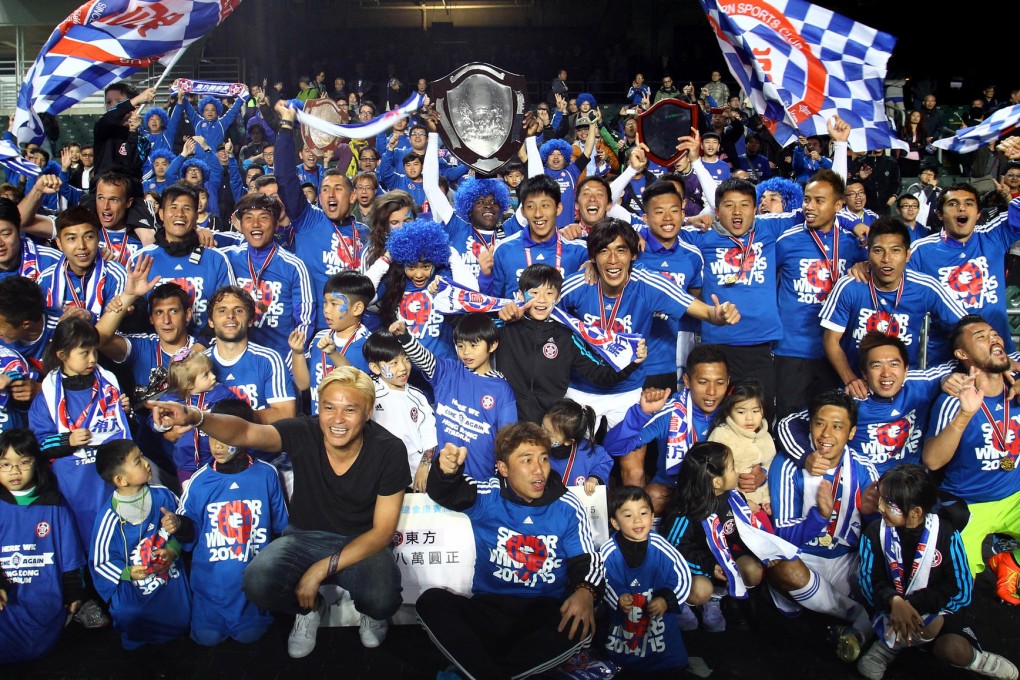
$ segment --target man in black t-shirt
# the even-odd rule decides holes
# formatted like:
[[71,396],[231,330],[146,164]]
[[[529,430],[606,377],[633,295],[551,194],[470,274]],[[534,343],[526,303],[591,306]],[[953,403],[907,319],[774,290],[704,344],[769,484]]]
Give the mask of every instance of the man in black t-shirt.
[[319,416],[283,419],[270,425],[258,425],[230,416],[206,413],[195,408],[167,402],[152,403],[154,420],[164,426],[191,425],[225,444],[275,453],[287,450],[293,462],[294,489],[290,504],[290,523],[287,529],[252,561],[244,574],[244,592],[249,601],[264,610],[293,613],[297,616],[288,643],[288,653],[295,658],[304,657],[314,649],[317,629],[329,604],[319,593],[320,585],[337,585],[349,591],[361,616],[360,637],[365,647],[377,647],[387,635],[387,620],[402,605],[400,575],[391,552],[391,540],[397,526],[405,488],[411,484],[406,448],[402,441],[371,420],[376,389],[365,373],[349,366],[335,368],[319,385]]

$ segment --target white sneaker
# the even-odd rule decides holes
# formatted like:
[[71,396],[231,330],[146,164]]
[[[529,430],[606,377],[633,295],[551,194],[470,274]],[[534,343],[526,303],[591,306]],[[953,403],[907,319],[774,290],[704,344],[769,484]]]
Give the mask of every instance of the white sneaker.
[[381,645],[385,639],[388,631],[388,622],[385,620],[376,620],[361,613],[360,618],[359,634],[362,645],[366,648],[375,648]]
[[323,600],[316,608],[307,614],[295,616],[295,621],[288,639],[288,653],[291,658],[302,658],[310,654],[315,649],[317,633],[322,618],[327,608]]
[[994,678],[1002,678],[1008,680],[1017,680],[1018,676],[1018,670],[1016,666],[1005,658],[999,655],[983,651],[977,653],[976,657],[968,669],[982,675]]

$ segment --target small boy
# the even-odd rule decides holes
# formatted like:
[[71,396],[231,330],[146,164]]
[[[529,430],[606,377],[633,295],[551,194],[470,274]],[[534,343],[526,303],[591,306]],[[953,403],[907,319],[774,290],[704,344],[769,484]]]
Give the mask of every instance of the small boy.
[[629,671],[653,673],[684,669],[687,665],[688,657],[679,628],[668,614],[677,612],[689,595],[691,586],[691,571],[685,559],[665,538],[652,529],[654,517],[651,498],[641,487],[623,486],[614,491],[609,504],[610,523],[615,532],[601,548],[600,553],[606,569],[606,631],[601,644],[611,660],[619,664]]
[[[589,383],[607,388],[629,377],[644,360],[647,355],[643,339],[639,344],[634,363],[620,371],[598,359],[568,327],[555,321],[551,316],[560,296],[563,279],[559,271],[547,264],[532,264],[521,273],[518,286],[524,302],[521,321],[508,323],[500,329],[500,340],[494,355],[494,362],[513,389],[517,400],[518,419],[540,424],[551,406],[565,397],[572,371],[584,377]],[[517,306],[508,305],[499,316],[509,322],[519,314]]]
[[45,294],[36,282],[23,276],[15,276],[0,280],[0,345],[16,352],[26,360],[29,368],[29,375],[11,383],[10,393],[17,401],[29,402],[39,392],[42,375],[44,354],[61,317],[60,310],[46,307]]
[[510,205],[507,211],[503,215],[504,220],[509,218],[518,207],[520,202],[517,192],[518,188],[525,178],[525,165],[517,160],[508,162],[503,168],[502,173],[502,179],[505,183],[510,191]]
[[108,262],[98,256],[101,230],[99,219],[91,209],[81,206],[75,206],[60,213],[55,222],[55,242],[63,255],[57,263],[44,271],[39,282],[46,295],[46,306],[58,308],[79,307],[89,311],[94,324],[102,314],[105,304],[123,291],[127,275],[124,267],[116,262]]
[[497,431],[502,427],[517,421],[516,402],[513,391],[501,374],[491,368],[490,359],[499,344],[497,329],[493,321],[485,314],[470,314],[461,319],[454,330],[454,341],[460,364],[454,360],[437,358],[408,332],[403,321],[395,321],[389,329],[396,337],[413,364],[420,369],[432,386],[435,394],[438,447],[448,443],[467,448],[469,453],[464,468],[466,474],[474,479],[486,480],[492,477],[495,469],[494,445]]
[[557,231],[557,218],[563,211],[560,188],[554,180],[544,174],[527,179],[520,187],[521,212],[528,223],[523,230],[508,237],[497,244],[490,261],[479,258],[480,273],[479,284],[481,292],[503,297],[511,297],[518,288],[518,278],[523,270],[534,263],[546,264],[555,267],[563,276],[577,272],[588,259],[587,249],[582,241],[563,239]]
[[413,480],[412,489],[416,492],[424,492],[430,467],[437,442],[436,423],[434,412],[424,393],[408,383],[412,367],[410,360],[395,336],[382,330],[369,336],[361,348],[375,384],[376,398],[372,419],[402,440],[407,448],[409,468]]
[[152,167],[152,175],[143,182],[143,188],[145,192],[154,192],[161,195],[167,184],[167,172],[170,164],[175,157],[171,149],[161,148],[153,151],[150,159]]
[[[368,374],[369,366],[361,350],[370,331],[360,322],[367,306],[375,296],[375,288],[368,276],[352,270],[338,272],[328,279],[324,287],[323,314],[328,328],[317,333],[305,352],[305,335],[300,327],[292,332],[288,340],[290,346],[295,382],[299,390],[311,389],[311,406],[313,415],[318,413],[318,385],[335,367],[351,365]],[[298,352],[304,351],[304,360],[299,360]]]
[[152,474],[149,464],[131,439],[113,440],[100,447],[96,457],[96,470],[104,480],[115,487],[115,491],[95,521],[90,550],[90,567],[97,592],[108,602],[115,627],[120,631],[122,646],[129,651],[147,644],[162,644],[181,636],[188,630],[191,614],[188,580],[184,570],[175,563],[182,550],[179,542],[167,533],[165,526],[173,524],[171,510],[178,505],[178,498],[165,487],[149,484]]
[[[213,646],[230,637],[242,643],[253,643],[265,634],[273,620],[271,614],[259,609],[246,599],[242,591],[243,572],[252,559],[269,543],[271,537],[279,535],[288,524],[288,515],[277,471],[272,465],[252,458],[248,452],[210,437],[209,442],[213,462],[197,470],[185,492],[176,515],[167,516],[164,521],[168,533],[184,543],[184,548],[193,551],[191,638],[199,645]],[[255,423],[254,410],[241,399],[226,399],[214,405],[211,413],[236,416],[250,423]]]

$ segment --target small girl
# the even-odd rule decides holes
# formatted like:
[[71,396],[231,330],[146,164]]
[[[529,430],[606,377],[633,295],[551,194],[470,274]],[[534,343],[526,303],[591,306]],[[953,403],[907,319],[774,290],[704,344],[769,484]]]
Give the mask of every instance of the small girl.
[[879,511],[882,518],[870,524],[862,534],[858,578],[863,596],[875,615],[872,620],[877,638],[857,662],[857,670],[864,677],[875,680],[882,678],[888,666],[904,648],[932,643],[932,654],[939,660],[984,676],[999,678],[1017,678],[1018,670],[1010,661],[999,655],[981,651],[964,610],[970,604],[973,579],[960,536],[951,524],[932,512],[937,500],[937,488],[928,471],[919,465],[906,463],[887,470],[879,480]]
[[[661,533],[685,556],[694,574],[688,604],[703,604],[702,625],[708,632],[723,632],[726,624],[720,605],[724,593],[740,598],[747,598],[747,589],[761,583],[763,572],[760,560],[745,547],[737,530],[737,522],[753,523],[754,519],[736,488],[737,474],[733,454],[726,445],[716,442],[700,442],[693,445],[685,457],[676,485],[670,494],[660,528]],[[693,613],[688,609],[681,611],[680,624],[682,630],[692,630],[698,626]],[[735,517],[734,509],[741,510],[741,517]]]
[[57,644],[69,614],[77,611],[84,596],[82,572],[86,557],[77,536],[73,519],[59,492],[56,481],[33,433],[24,429],[14,429],[0,434],[0,550],[5,562],[14,554],[21,556],[0,571],[0,664],[19,663],[43,657]]
[[[203,411],[209,411],[213,405],[224,399],[231,399],[236,396],[225,386],[217,382],[211,357],[203,353],[193,352],[186,346],[178,351],[168,369],[167,378],[168,399],[175,400]],[[179,481],[183,484],[201,467],[211,461],[208,436],[197,429],[176,427],[164,432],[164,438],[174,442],[172,457]],[[160,431],[154,423],[153,429]]]
[[43,366],[46,376],[29,409],[29,427],[39,439],[44,455],[53,460],[52,467],[61,491],[72,511],[82,545],[89,545],[95,518],[114,490],[95,471],[96,446],[106,441],[131,438],[127,417],[116,378],[97,364],[99,335],[90,322],[75,315],[59,322],[44,356]]
[[600,622],[607,632],[599,637],[603,649],[612,660],[628,670],[642,673],[681,670],[687,666],[688,656],[677,624],[666,618],[666,613],[678,611],[691,591],[691,571],[681,554],[661,536],[652,531],[654,515],[651,498],[641,487],[623,486],[613,492],[609,505],[610,522],[615,532],[600,550],[606,573],[606,618]]
[[[708,440],[725,444],[732,452],[738,474],[750,473],[755,465],[759,465],[764,469],[768,468],[776,454],[776,447],[768,431],[768,425],[764,417],[764,399],[763,390],[758,380],[733,384],[716,412]],[[769,523],[768,516],[772,516],[768,484],[763,485],[745,496],[753,512],[763,511],[765,516],[758,518],[765,523]]]
[[562,399],[552,405],[543,418],[542,425],[551,438],[550,461],[551,468],[558,473],[566,486],[583,486],[587,495],[592,495],[598,483],[606,486],[614,461],[604,448],[594,443],[596,423],[595,411],[589,406],[584,406],[570,399]]

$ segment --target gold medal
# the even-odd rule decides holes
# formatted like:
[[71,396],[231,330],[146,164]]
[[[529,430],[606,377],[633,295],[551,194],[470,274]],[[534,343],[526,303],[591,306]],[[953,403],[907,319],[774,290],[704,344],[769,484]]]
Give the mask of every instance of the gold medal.
[[1016,462],[1011,457],[1005,457],[1000,460],[1000,469],[1007,472],[1011,471],[1016,467]]
[[255,304],[260,314],[265,314],[268,309],[268,305],[264,301],[260,300]]
[[831,535],[825,534],[818,539],[819,544],[824,547],[828,547],[832,544],[833,540]]
[[726,285],[732,285],[738,282],[738,276],[730,274],[732,275],[725,276],[724,283]]

